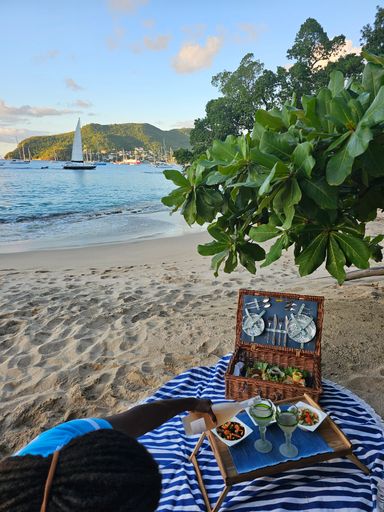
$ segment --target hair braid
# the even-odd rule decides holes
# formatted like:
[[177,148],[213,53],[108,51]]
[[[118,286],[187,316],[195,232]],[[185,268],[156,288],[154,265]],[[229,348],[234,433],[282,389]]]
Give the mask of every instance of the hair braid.
[[[117,431],[104,429],[74,439],[60,451],[59,459],[52,486],[47,512],[104,512],[108,511],[121,512],[151,512],[155,510],[159,501],[161,486],[161,479],[156,462],[144,447],[135,440]],[[9,457],[0,462],[0,512],[39,512],[43,496],[44,487],[52,457],[28,456]]]

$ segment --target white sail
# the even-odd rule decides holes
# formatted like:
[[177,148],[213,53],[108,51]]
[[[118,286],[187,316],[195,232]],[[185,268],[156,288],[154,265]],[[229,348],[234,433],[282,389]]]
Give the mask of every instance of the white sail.
[[80,117],[79,119],[76,128],[73,143],[71,161],[74,162],[83,162],[82,141],[81,134]]

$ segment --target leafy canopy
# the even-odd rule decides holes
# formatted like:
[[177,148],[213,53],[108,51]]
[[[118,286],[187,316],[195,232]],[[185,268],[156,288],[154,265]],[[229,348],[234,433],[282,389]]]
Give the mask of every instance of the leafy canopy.
[[[368,268],[370,259],[381,260],[383,235],[372,238],[366,235],[366,223],[376,218],[378,209],[384,208],[384,58],[364,53],[367,62],[361,80],[350,79],[347,83],[341,71],[333,71],[327,87],[321,87],[316,94],[302,96],[300,104],[294,99],[277,108],[257,110],[252,132],[237,136],[229,135],[225,141],[214,140],[207,152],[192,163],[185,174],[173,170],[163,173],[178,187],[161,200],[174,211],[180,209],[187,223],[209,224],[207,229],[214,240],[197,248],[201,255],[212,256],[212,266],[216,276],[221,265],[228,274],[240,264],[252,273],[256,273],[256,262],[260,261],[262,266],[267,266],[280,258],[283,251],[293,245],[295,261],[302,276],[312,273],[324,262],[328,271],[341,284],[345,278],[345,267],[352,265],[363,269]],[[270,241],[267,248],[263,247],[264,242]]]

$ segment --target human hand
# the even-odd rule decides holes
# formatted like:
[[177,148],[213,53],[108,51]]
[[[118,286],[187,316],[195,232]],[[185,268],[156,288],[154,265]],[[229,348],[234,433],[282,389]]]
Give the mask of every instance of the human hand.
[[196,397],[192,412],[205,413],[207,413],[215,424],[217,423],[217,420],[215,415],[212,409],[212,404],[211,400],[207,399],[197,399]]

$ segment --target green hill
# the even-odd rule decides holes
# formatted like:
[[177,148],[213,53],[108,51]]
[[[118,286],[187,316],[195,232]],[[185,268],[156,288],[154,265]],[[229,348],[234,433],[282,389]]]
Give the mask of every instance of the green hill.
[[[142,147],[146,150],[159,154],[165,146],[165,150],[183,148],[190,149],[189,136],[190,129],[175,129],[164,131],[152,125],[145,123],[132,123],[103,125],[92,123],[82,127],[83,146],[88,152],[108,154],[114,152],[123,150],[128,151],[132,150],[136,147]],[[14,151],[7,153],[6,158],[19,158],[20,154],[19,149],[23,146],[25,150],[29,149],[32,158],[48,160],[56,158],[60,160],[70,160],[74,131],[61,134],[49,136],[37,136],[28,138],[20,142]]]

